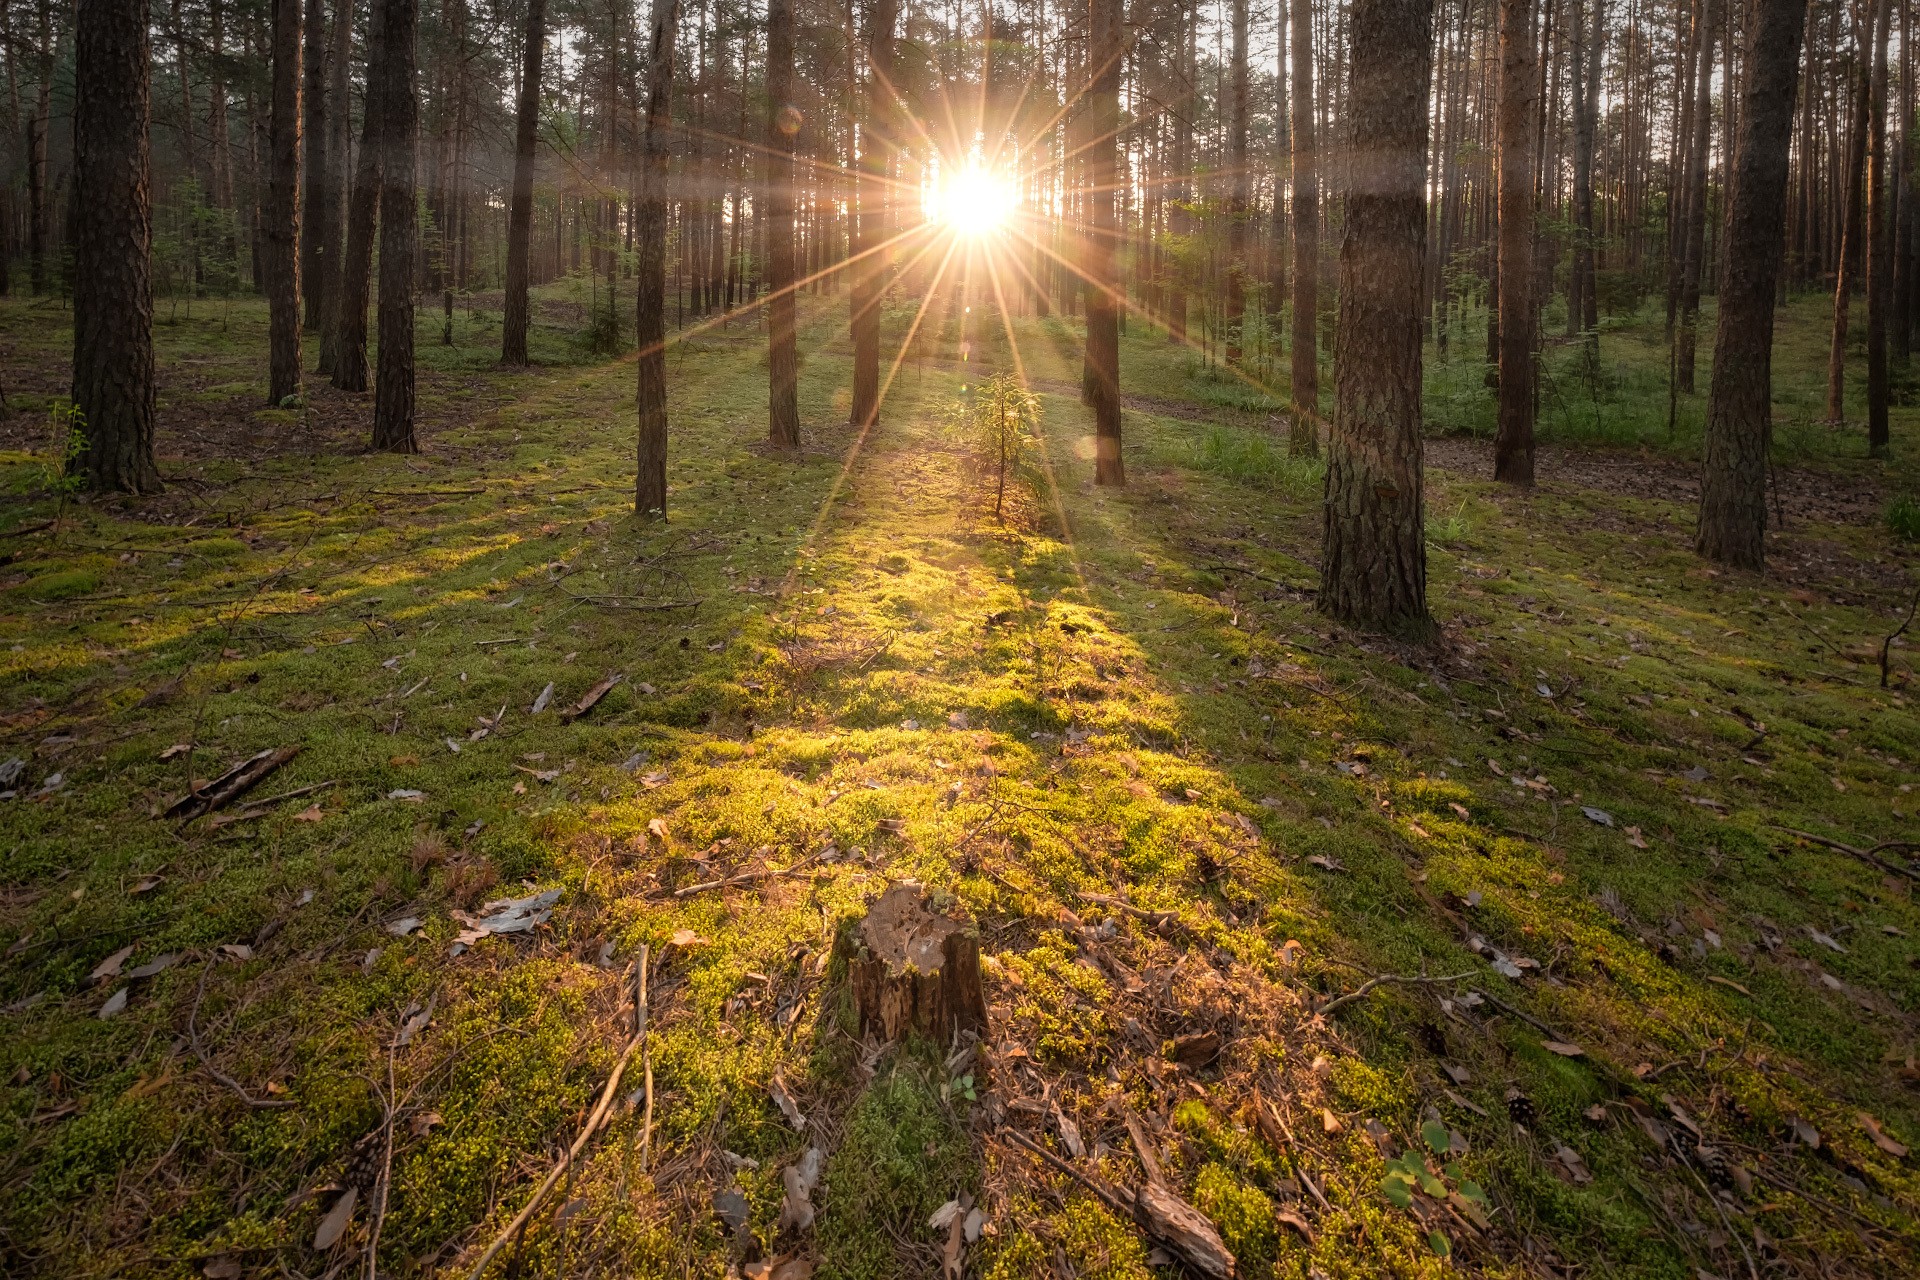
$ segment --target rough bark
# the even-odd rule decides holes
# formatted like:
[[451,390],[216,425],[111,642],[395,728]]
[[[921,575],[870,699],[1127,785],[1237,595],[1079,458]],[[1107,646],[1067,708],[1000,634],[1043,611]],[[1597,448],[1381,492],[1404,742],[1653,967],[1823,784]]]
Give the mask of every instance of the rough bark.
[[1248,140],[1251,113],[1248,58],[1249,23],[1248,0],[1230,0],[1230,20],[1232,35],[1230,116],[1228,138],[1229,195],[1227,213],[1229,238],[1225,306],[1226,360],[1237,365],[1242,358],[1247,260],[1249,205]]
[[853,426],[864,428],[877,424],[880,410],[879,354],[884,254],[880,248],[884,239],[891,185],[888,176],[891,149],[893,76],[892,54],[898,0],[876,0],[869,15],[868,62],[859,156],[859,206],[856,218],[852,288],[850,292],[851,330],[854,360],[850,417]]
[[[1844,421],[1845,391],[1845,357],[1850,327],[1850,304],[1863,254],[1860,247],[1863,230],[1863,196],[1870,88],[1866,48],[1861,48],[1860,70],[1856,80],[1845,172],[1845,209],[1838,260],[1829,347],[1827,421],[1837,424]],[[1888,0],[1875,0],[1866,19],[1870,27],[1877,25],[1878,13]]]
[[1697,57],[1693,117],[1684,238],[1680,272],[1673,374],[1679,392],[1689,394],[1694,392],[1698,321],[1706,242],[1708,173],[1711,143],[1711,90],[1716,34],[1722,18],[1717,0],[1704,0],[1704,18]]
[[72,401],[88,446],[71,465],[93,490],[151,493],[163,487],[153,454],[155,397],[151,291],[149,173],[149,43],[146,0],[79,0],[75,25],[74,163],[71,224],[74,256]]
[[277,405],[301,393],[302,373],[299,260],[297,251],[300,217],[298,198],[301,126],[301,0],[272,0],[272,74],[267,199],[263,210],[262,267],[269,311],[270,349],[268,403]]
[[299,246],[304,328],[317,331],[322,321],[328,268],[326,254],[331,225],[328,203],[330,181],[327,148],[327,48],[325,0],[305,0],[302,87],[303,124],[301,139],[304,184]]
[[1763,565],[1766,521],[1766,470],[1771,431],[1771,361],[1775,304],[1785,232],[1785,200],[1794,103],[1807,7],[1803,0],[1755,0],[1725,241],[1725,267],[1720,276],[1717,327],[1704,445],[1696,549],[1703,557],[1732,567],[1757,570]]
[[1315,129],[1312,0],[1291,0],[1292,80],[1291,126],[1292,138],[1293,323],[1290,338],[1291,403],[1290,454],[1311,456],[1318,452],[1319,433],[1317,344],[1318,312],[1318,234],[1320,218]]
[[381,30],[383,87],[382,100],[377,371],[372,442],[374,450],[418,453],[415,431],[414,284],[418,240],[416,174],[418,103],[415,79],[415,52],[418,11],[417,0],[386,0]]
[[1499,40],[1501,56],[1499,116],[1500,138],[1498,174],[1499,224],[1499,374],[1497,392],[1497,433],[1494,448],[1494,479],[1527,487],[1534,481],[1535,227],[1535,175],[1534,153],[1538,88],[1534,0],[1499,0]]
[[890,1042],[917,1035],[945,1048],[961,1033],[972,1033],[984,1041],[988,1029],[977,934],[965,923],[935,912],[916,885],[904,882],[888,889],[842,942],[848,964],[849,984],[863,1037],[873,1035]]
[[517,110],[514,169],[508,229],[503,326],[502,363],[522,367],[530,362],[528,343],[531,234],[534,177],[544,58],[546,0],[528,0],[524,36],[522,71]]
[[800,444],[794,295],[795,279],[793,147],[801,116],[792,103],[794,47],[794,0],[769,0],[766,79],[769,113],[763,205],[767,251],[766,270],[769,355],[769,439],[775,447],[792,450]]
[[1865,220],[1867,339],[1868,445],[1870,457],[1883,458],[1889,453],[1888,328],[1892,265],[1892,235],[1896,227],[1888,209],[1890,189],[1888,174],[1891,161],[1887,126],[1888,82],[1888,49],[1891,3],[1881,0],[1876,18],[1871,65],[1868,144],[1869,149]]
[[376,216],[380,194],[385,51],[376,35],[384,29],[387,0],[373,0],[368,25],[366,88],[358,161],[348,209],[345,245],[337,286],[339,298],[335,311],[337,330],[332,377],[335,388],[361,393],[368,389],[367,318]]
[[328,172],[323,209],[327,225],[322,243],[322,281],[317,285],[322,297],[320,312],[320,349],[315,373],[332,379],[338,354],[340,297],[345,251],[347,184],[351,140],[350,81],[354,0],[335,0],[327,71],[328,95],[335,108],[327,114],[326,164]]
[[636,230],[636,311],[638,428],[635,509],[642,518],[667,518],[667,403],[664,314],[666,213],[673,55],[680,10],[679,0],[654,0],[651,18],[639,208]]
[[1432,57],[1432,0],[1354,0],[1351,11],[1351,66],[1344,116],[1352,155],[1346,167],[1345,229],[1340,258],[1339,318],[1334,355],[1336,394],[1325,486],[1324,545],[1318,607],[1336,619],[1421,635],[1432,629],[1426,603],[1421,421],[1422,313],[1426,221],[1423,197]]
[[1084,250],[1086,327],[1085,386],[1095,422],[1095,483],[1101,485],[1125,484],[1119,393],[1118,312],[1116,297],[1114,183],[1122,33],[1118,0],[1090,0],[1090,79],[1086,102],[1086,156],[1088,228]]

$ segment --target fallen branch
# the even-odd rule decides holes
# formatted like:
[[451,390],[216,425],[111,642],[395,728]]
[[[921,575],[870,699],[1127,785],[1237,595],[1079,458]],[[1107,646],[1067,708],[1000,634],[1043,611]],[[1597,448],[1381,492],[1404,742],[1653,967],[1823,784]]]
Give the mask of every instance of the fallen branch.
[[[646,1037],[646,1021],[642,1011],[636,1031],[622,1051],[614,1066],[597,1104],[575,1140],[515,1217],[491,1242],[469,1274],[469,1280],[480,1280],[487,1267],[512,1238],[525,1227],[542,1202],[573,1164],[609,1116],[611,1104],[628,1063],[636,1051],[640,1049]],[[639,961],[643,976],[647,961],[647,949],[643,946]],[[649,1125],[651,1096],[649,1089]]]
[[1827,847],[1853,856],[1889,873],[1902,875],[1920,881],[1920,873],[1911,868],[1898,865],[1878,856],[1878,852],[1883,849],[1903,849],[1917,847],[1914,842],[1900,841],[1881,842],[1870,849],[1862,849],[1847,843],[1778,824],[1768,823],[1767,826],[1813,843]]
[[230,769],[203,789],[190,788],[187,794],[169,806],[161,815],[165,818],[180,817],[187,822],[221,807],[246,792],[298,755],[302,749],[298,744],[260,752]]
[[1556,1041],[1566,1041],[1567,1037],[1542,1021],[1489,993],[1476,990],[1475,994],[1501,1010],[1524,1021],[1549,1038]]
[[1081,900],[1115,908],[1144,922],[1157,931],[1167,924],[1177,922],[1177,916],[1175,912],[1146,909],[1135,905],[1119,897],[1082,891],[1078,896]]
[[1319,1015],[1324,1016],[1345,1005],[1358,1001],[1383,984],[1435,984],[1461,981],[1474,976],[1473,971],[1459,974],[1442,976],[1401,975],[1389,974],[1374,976],[1353,991],[1330,1001],[1318,1010]]
[[1099,1180],[1081,1171],[1047,1150],[1018,1130],[1009,1128],[1003,1131],[1001,1136],[1041,1159],[1055,1169],[1079,1182],[1116,1213],[1132,1214],[1132,1199],[1124,1190],[1110,1187]]
[[671,892],[672,898],[685,898],[704,891],[732,887],[768,879],[795,875],[816,861],[821,855],[817,852],[790,867],[783,869],[760,869],[678,888]]
[[446,490],[401,490],[395,491],[373,490],[367,491],[369,496],[424,497],[477,496],[488,492],[483,488],[465,488]]
[[1917,586],[1907,614],[1899,627],[1883,639],[1879,654],[1880,688],[1889,688],[1890,674],[1890,650],[1893,643],[1908,630],[1920,608],[1920,586]]

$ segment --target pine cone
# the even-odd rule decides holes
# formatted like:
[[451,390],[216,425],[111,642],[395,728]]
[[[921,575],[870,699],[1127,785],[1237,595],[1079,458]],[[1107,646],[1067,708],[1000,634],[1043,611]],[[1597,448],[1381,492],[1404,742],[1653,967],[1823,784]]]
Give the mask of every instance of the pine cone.
[[1506,1093],[1505,1100],[1509,1116],[1515,1124],[1532,1127],[1537,1118],[1537,1110],[1531,1098],[1517,1088],[1509,1088]]
[[1729,1185],[1731,1181],[1730,1166],[1726,1155],[1721,1148],[1700,1143],[1695,1145],[1693,1154],[1699,1165],[1713,1182],[1723,1185]]

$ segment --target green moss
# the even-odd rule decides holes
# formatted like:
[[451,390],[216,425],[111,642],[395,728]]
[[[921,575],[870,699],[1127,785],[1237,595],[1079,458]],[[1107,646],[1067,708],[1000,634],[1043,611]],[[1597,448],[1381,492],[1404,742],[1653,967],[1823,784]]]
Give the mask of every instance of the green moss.
[[898,1275],[894,1237],[931,1239],[927,1219],[948,1200],[965,1191],[977,1191],[977,1177],[959,1116],[948,1109],[920,1066],[907,1063],[876,1079],[849,1112],[841,1143],[828,1160],[823,1184],[819,1238],[822,1276],[860,1280]]
[[1267,1195],[1240,1175],[1218,1163],[1208,1163],[1200,1169],[1194,1184],[1194,1204],[1219,1230],[1223,1241],[1243,1267],[1254,1267],[1273,1261],[1278,1249],[1278,1229],[1274,1205]]

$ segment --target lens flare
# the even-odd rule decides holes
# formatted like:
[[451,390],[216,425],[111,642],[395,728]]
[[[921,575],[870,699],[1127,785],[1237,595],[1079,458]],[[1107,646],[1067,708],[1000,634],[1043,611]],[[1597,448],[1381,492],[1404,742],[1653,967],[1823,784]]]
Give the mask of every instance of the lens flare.
[[976,163],[970,163],[946,177],[932,189],[926,202],[926,212],[929,219],[947,226],[960,236],[979,236],[1000,229],[1008,222],[1018,204],[1018,195],[1012,181]]

